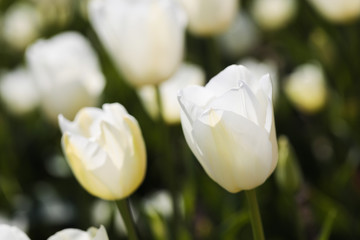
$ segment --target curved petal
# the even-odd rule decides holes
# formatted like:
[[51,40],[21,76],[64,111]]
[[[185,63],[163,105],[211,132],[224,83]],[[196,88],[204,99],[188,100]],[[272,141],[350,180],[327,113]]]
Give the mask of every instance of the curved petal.
[[241,82],[244,82],[250,86],[251,86],[253,78],[252,74],[251,73],[247,68],[241,65],[231,65],[226,68],[217,75],[211,79],[207,85],[204,87],[209,90],[217,97],[221,96],[222,95],[229,90],[235,88],[239,88],[241,84]]
[[230,111],[246,118],[258,125],[262,127],[261,122],[263,118],[263,114],[261,110],[260,106],[255,96],[249,88],[244,82],[239,88],[234,88],[230,90],[221,96],[211,101],[208,106],[213,109],[220,109],[226,111]]
[[[230,192],[237,192],[246,189],[251,189],[263,183],[269,175],[272,161],[272,147],[267,132],[262,128],[255,125],[255,124],[239,115],[230,112],[217,110],[210,110],[194,123],[193,136],[203,154],[202,156],[208,163],[213,172],[207,172],[212,179]],[[215,125],[213,124],[214,114],[218,120]]]
[[186,115],[191,124],[192,123],[201,115],[201,113],[204,111],[204,107],[207,105],[210,100],[214,98],[214,97],[211,92],[204,88],[205,87],[197,86],[190,86],[188,87],[183,89],[178,92],[178,100],[182,109]]

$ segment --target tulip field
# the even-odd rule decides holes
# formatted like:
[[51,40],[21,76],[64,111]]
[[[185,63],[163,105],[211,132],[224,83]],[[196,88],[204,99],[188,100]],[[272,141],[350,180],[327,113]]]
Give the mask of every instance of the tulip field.
[[119,239],[140,240],[252,240],[327,240],[360,239],[360,0],[80,0],[0,0],[0,240],[115,240]]

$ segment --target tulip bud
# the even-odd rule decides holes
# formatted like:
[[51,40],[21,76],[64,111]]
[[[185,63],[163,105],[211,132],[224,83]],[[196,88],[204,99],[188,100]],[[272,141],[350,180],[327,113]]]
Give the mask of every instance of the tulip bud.
[[326,88],[325,79],[322,69],[319,65],[313,64],[305,64],[296,68],[294,72],[288,76],[285,82],[284,88],[285,92],[289,99],[295,106],[301,110],[308,113],[313,113],[321,109],[325,105],[327,96]]
[[172,0],[106,0],[92,0],[89,6],[89,17],[91,23],[103,44],[110,55],[127,80],[130,84],[137,87],[148,84],[157,84],[167,79],[175,72],[183,57],[184,37],[184,33],[186,22],[186,18],[185,14],[179,6]]
[[12,113],[20,115],[28,113],[36,108],[39,102],[39,98],[38,93],[30,74],[25,68],[19,68],[15,70],[6,73],[1,76],[0,87],[0,96],[3,101],[8,109]]
[[203,36],[213,35],[218,34],[225,31],[230,25],[234,19],[238,10],[238,0],[179,0],[182,4],[187,13],[189,20],[189,29],[193,34]]
[[247,53],[253,49],[259,42],[260,38],[260,33],[258,28],[253,21],[245,11],[240,11],[237,15],[232,23],[225,33],[219,36],[220,44],[221,48],[225,55],[233,59],[238,59],[242,55]]
[[275,172],[275,178],[278,184],[281,189],[287,192],[291,192],[293,193],[299,189],[301,182],[302,178],[300,168],[298,165],[296,157],[291,146],[287,137],[285,136],[280,136],[278,140],[279,146],[279,160],[278,165]]
[[62,230],[53,235],[48,238],[48,240],[63,240],[67,239],[72,240],[109,240],[107,233],[104,227],[102,226],[98,229],[94,228],[90,228],[87,232],[85,231],[80,230],[76,229],[70,229],[72,228]]
[[38,37],[39,37],[41,25],[41,21],[40,15],[36,8],[30,4],[23,2],[14,4],[7,10],[4,16],[3,26],[2,31],[2,35],[0,31],[0,36],[3,35],[5,41],[12,47],[18,50],[22,51],[32,42]]
[[263,28],[267,30],[276,30],[282,28],[289,23],[294,16],[296,12],[297,6],[296,0],[254,0],[252,7],[252,13],[255,19],[259,25]]
[[30,240],[28,236],[19,229],[16,227],[3,224],[0,224],[0,239],[3,240]]
[[[180,108],[179,104],[177,100],[177,92],[181,89],[189,85],[203,85],[205,82],[205,75],[202,69],[195,65],[191,64],[183,63],[176,73],[169,79],[164,82],[160,86],[160,93],[162,108],[162,112],[163,118],[167,123],[172,124],[176,124],[180,123]],[[152,118],[157,119],[159,114],[158,104],[156,100],[156,90],[154,85],[148,85],[138,89],[138,93],[143,104],[146,110]]]
[[136,190],[144,179],[146,168],[146,154],[144,141],[138,124],[135,118],[128,114],[125,108],[121,105],[117,103],[111,104],[104,104],[103,109],[93,108],[83,108],[76,116],[74,121],[70,122],[61,115],[59,117],[59,123],[62,133],[63,131],[62,144],[63,150],[67,158],[69,164],[75,176],[82,186],[90,193],[105,200],[116,200],[126,198]]
[[360,0],[309,0],[309,1],[314,7],[323,17],[332,22],[337,23],[345,23],[350,22],[356,19],[360,16]]
[[58,114],[62,114],[68,118],[72,119],[79,110],[83,107],[96,105],[99,97],[103,90],[105,83],[104,77],[101,72],[97,57],[87,40],[79,34],[75,32],[65,32],[57,35],[47,40],[39,40],[27,49],[26,56],[29,67],[40,94],[42,107],[45,113],[50,119],[56,121]]
[[232,193],[255,188],[264,182],[275,169],[277,162],[277,146],[272,103],[272,87],[269,75],[265,75],[258,79],[242,65],[233,65],[228,67],[213,78],[205,87],[195,86],[187,87],[179,92],[178,97],[181,107],[181,121],[185,138],[190,148],[208,175],[221,186]]

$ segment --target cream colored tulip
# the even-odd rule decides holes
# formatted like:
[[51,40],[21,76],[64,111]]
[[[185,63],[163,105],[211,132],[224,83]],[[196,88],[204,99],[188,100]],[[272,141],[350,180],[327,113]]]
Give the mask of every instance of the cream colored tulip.
[[[189,85],[204,85],[205,81],[205,74],[201,68],[196,65],[187,63],[183,63],[176,73],[169,79],[164,82],[160,84],[160,94],[162,106],[162,116],[167,123],[172,124],[176,124],[180,123],[180,108],[179,104],[177,100],[177,92],[181,89]],[[159,112],[158,105],[156,97],[156,90],[154,85],[148,85],[138,89],[138,93],[143,104],[146,110],[153,119],[157,119],[159,116]]]
[[178,0],[184,7],[187,13],[189,20],[189,24],[188,28],[193,34],[203,36],[214,35],[218,34],[227,30],[234,19],[239,8],[238,4],[238,0]]
[[308,0],[321,15],[328,20],[335,23],[346,23],[352,21],[356,19],[360,16],[360,0]]
[[296,107],[302,111],[309,113],[313,113],[318,111],[325,105],[327,97],[327,92],[324,73],[322,69],[319,65],[315,64],[305,64],[296,68],[285,80],[284,89],[286,94],[289,99]]
[[144,141],[138,124],[135,118],[128,114],[125,108],[121,105],[117,103],[111,104],[104,104],[103,109],[93,108],[84,108],[77,114],[75,119],[72,123],[66,119],[61,115],[59,117],[59,124],[63,133],[62,142],[62,147],[71,168],[75,176],[82,186],[90,193],[105,200],[114,200],[123,199],[127,197],[137,189],[144,179],[146,168],[146,154]]
[[0,78],[0,96],[6,106],[8,110],[15,114],[20,115],[25,114],[33,110],[38,106],[39,102],[39,98],[38,93],[30,74],[27,69],[21,67],[11,71],[3,74]]
[[184,46],[184,33],[186,25],[186,17],[181,7],[172,0],[92,0],[89,5],[89,19],[97,34],[108,52],[127,81],[132,85],[137,87],[149,84],[157,84],[169,78],[176,70],[182,61]]
[[3,224],[0,224],[0,239],[3,240],[30,240],[30,239],[26,234],[16,227]]
[[217,75],[204,87],[196,86],[188,87],[180,91],[178,97],[181,107],[181,121],[185,138],[190,148],[208,175],[217,183],[228,191],[233,193],[254,188],[262,184],[274,170],[277,164],[278,154],[272,103],[272,87],[269,75],[265,75],[258,79],[242,65],[231,65]]
[[97,103],[105,85],[105,81],[99,65],[97,57],[90,44],[83,36],[75,32],[66,32],[57,35],[47,40],[39,40],[27,49],[26,54],[28,65],[40,94],[42,107],[47,117],[56,122],[58,114],[62,114],[68,118],[72,119],[79,110],[84,107],[97,105]]
[[257,23],[263,28],[267,30],[276,30],[281,28],[288,24],[290,20],[294,17],[297,9],[297,4],[296,0],[254,0],[252,6],[251,11]]
[[258,28],[253,21],[245,11],[240,11],[237,15],[229,28],[224,33],[219,36],[220,45],[225,55],[233,59],[238,59],[242,55],[247,53],[253,49],[260,41],[260,32]]
[[3,21],[2,34],[0,32],[0,36],[3,35],[4,40],[12,47],[16,49],[21,51],[25,49],[29,44],[39,37],[41,28],[41,17],[35,6],[25,2],[13,4],[5,13]]
[[84,231],[76,229],[72,229],[72,228],[62,230],[53,235],[48,238],[48,240],[99,240],[109,240],[107,233],[104,227],[102,226],[98,229],[94,228],[90,228],[88,231]]

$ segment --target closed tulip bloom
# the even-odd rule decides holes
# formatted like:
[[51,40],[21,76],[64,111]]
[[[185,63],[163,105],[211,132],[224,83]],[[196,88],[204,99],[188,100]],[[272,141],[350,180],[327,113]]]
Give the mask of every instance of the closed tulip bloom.
[[70,229],[72,228],[62,230],[53,235],[48,238],[48,240],[67,240],[65,239],[74,240],[109,240],[107,233],[104,227],[102,225],[99,229],[94,228],[90,228],[88,231],[84,231],[77,229]]
[[2,31],[0,31],[0,36],[2,35],[7,44],[16,49],[22,51],[32,42],[39,37],[41,28],[41,18],[40,14],[37,10],[36,7],[26,2],[18,2],[18,3],[11,5],[7,11],[5,12],[2,27]]
[[172,0],[92,0],[89,6],[89,19],[97,34],[111,57],[128,82],[132,85],[137,87],[148,84],[157,84],[167,79],[175,72],[183,57],[184,41],[184,34],[186,23],[186,18],[185,14],[179,6]]
[[259,25],[263,28],[267,30],[276,30],[281,28],[288,24],[295,14],[297,8],[297,4],[296,0],[255,0],[252,5],[252,13],[255,19]]
[[117,103],[111,104],[104,104],[103,109],[93,108],[85,108],[79,111],[72,123],[60,115],[59,122],[62,133],[63,131],[62,144],[63,150],[70,166],[75,176],[82,186],[90,193],[105,200],[119,200],[127,197],[136,190],[144,179],[146,168],[146,154],[144,141],[138,124],[135,118],[128,114],[125,108],[121,105]]
[[189,29],[193,34],[203,36],[215,35],[225,31],[229,28],[237,13],[239,8],[238,4],[238,0],[179,0],[182,4],[187,13],[189,21]]
[[6,106],[8,110],[15,114],[20,115],[25,114],[35,109],[39,102],[39,98],[38,93],[30,74],[27,69],[21,67],[11,71],[3,74],[0,78],[0,96]]
[[356,19],[360,16],[360,0],[308,0],[321,15],[328,20],[335,23],[346,23],[352,21]]
[[185,138],[190,148],[208,175],[221,186],[232,193],[255,188],[264,182],[276,167],[278,155],[272,103],[272,88],[269,74],[263,76],[259,79],[243,66],[239,65],[233,65],[228,67],[213,78],[205,87],[195,86],[187,87],[179,92],[178,97],[181,107],[181,121]]
[[3,224],[0,224],[0,239],[3,240],[30,240],[30,239],[26,234],[16,227]]
[[325,78],[321,65],[310,63],[299,66],[295,69],[293,73],[288,76],[285,81],[284,88],[286,94],[290,101],[294,104],[296,108],[307,113],[314,113],[318,111],[325,105],[327,98],[327,91]]
[[51,120],[56,121],[58,115],[62,114],[68,118],[72,119],[79,110],[84,107],[96,105],[105,85],[104,75],[101,72],[97,57],[90,44],[83,36],[75,32],[65,32],[57,35],[47,40],[39,40],[34,44],[28,48],[26,54],[28,65],[40,94],[42,107],[45,113]]
[[[179,104],[177,100],[177,92],[181,89],[189,85],[204,85],[205,81],[205,74],[199,66],[192,64],[187,63],[183,63],[176,73],[169,79],[160,84],[160,93],[162,108],[162,116],[165,121],[170,124],[176,124],[180,123],[180,108]],[[146,110],[152,118],[157,119],[159,116],[159,111],[157,102],[156,97],[156,91],[155,86],[151,85],[147,85],[138,89],[138,93],[143,104]]]

